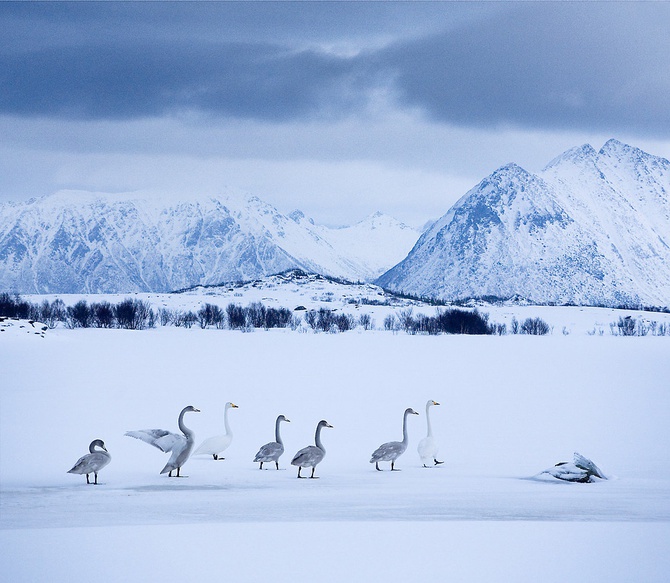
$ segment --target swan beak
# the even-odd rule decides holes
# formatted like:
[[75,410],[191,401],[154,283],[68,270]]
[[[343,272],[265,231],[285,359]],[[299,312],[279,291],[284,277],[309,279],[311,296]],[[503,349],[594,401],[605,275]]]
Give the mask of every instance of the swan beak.
[[440,403],[435,401],[433,401],[433,405],[440,405]]
[[236,404],[232,403],[231,402],[231,407],[234,408],[239,408]]
[[284,419],[286,422],[290,422],[290,420],[286,418]]
[[201,410],[197,408],[194,408],[194,412],[201,412]]
[[101,446],[104,451],[108,452],[108,451],[104,445]]
[[330,424],[326,424],[326,427],[331,428],[332,428],[334,427]]

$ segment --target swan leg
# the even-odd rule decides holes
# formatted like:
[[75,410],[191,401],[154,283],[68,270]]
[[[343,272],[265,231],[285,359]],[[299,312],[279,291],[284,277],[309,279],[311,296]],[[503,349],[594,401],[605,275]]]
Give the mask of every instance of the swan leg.
[[276,469],[279,470],[279,465],[277,460],[275,463],[276,465]]
[[376,470],[380,471],[384,471],[380,469],[378,463],[379,462],[375,462],[375,466]]
[[212,454],[213,456],[213,458],[215,461],[218,460],[218,455],[216,454]]
[[87,472],[86,476],[87,484],[90,484],[89,478],[89,474]]
[[94,472],[95,479],[94,481],[94,485],[97,485],[98,483],[98,476],[97,472]]
[[263,462],[260,462],[260,468],[258,469],[262,470],[263,468]]
[[394,461],[392,461],[391,464],[391,471],[399,471],[401,470],[396,470],[394,467]]
[[176,477],[180,477],[180,467],[178,467],[177,470]]
[[298,476],[296,477],[301,478],[302,478],[301,473],[301,466],[298,466]]
[[310,477],[312,479],[318,479],[318,477],[314,476],[315,470],[315,466],[313,466],[312,469]]

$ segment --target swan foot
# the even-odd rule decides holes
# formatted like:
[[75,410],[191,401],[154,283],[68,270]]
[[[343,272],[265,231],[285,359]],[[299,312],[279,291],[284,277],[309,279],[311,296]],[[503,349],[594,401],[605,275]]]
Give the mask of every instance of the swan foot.
[[219,459],[217,454],[211,454],[213,455],[213,458],[216,462]]
[[375,462],[375,467],[377,471],[384,471],[380,469],[382,468],[379,468],[378,462]]
[[435,465],[439,465],[444,463],[444,461],[439,461],[436,459],[434,459],[434,461]]
[[319,478],[314,475],[315,471],[315,467],[313,467],[312,470],[310,477],[312,479],[317,479]]

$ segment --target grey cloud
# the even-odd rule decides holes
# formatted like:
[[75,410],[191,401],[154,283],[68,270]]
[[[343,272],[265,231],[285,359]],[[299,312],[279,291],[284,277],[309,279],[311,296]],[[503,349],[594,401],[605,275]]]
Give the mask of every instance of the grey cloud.
[[162,115],[185,110],[197,110],[231,116],[275,120],[282,120],[311,115],[330,105],[336,110],[359,98],[360,90],[355,88],[358,81],[355,68],[349,67],[339,58],[306,50],[295,52],[274,45],[239,43],[206,43],[193,46],[181,43],[169,43],[109,45],[105,44],[54,48],[3,57],[0,67],[0,109],[6,113],[30,116],[54,116],[78,119],[122,119]]
[[670,136],[670,110],[667,106],[670,89],[670,37],[667,33],[667,24],[670,20],[670,3],[573,3],[542,5],[527,5],[459,30],[397,45],[378,55],[380,67],[385,67],[395,78],[394,84],[400,104],[422,108],[434,119],[469,126],[513,125],[544,129],[585,129],[610,132],[621,131],[663,136]]
[[[487,11],[467,3],[419,3],[418,8],[406,3],[215,3],[200,10],[188,10],[189,3],[87,4],[41,5],[41,12],[26,6],[0,7],[10,40],[0,52],[0,114],[78,119],[130,119],[161,116],[187,110],[211,115],[270,121],[341,117],[361,111],[371,91],[381,88],[393,96],[395,106],[423,110],[431,120],[466,127],[512,126],[539,129],[578,130],[658,136],[670,136],[670,110],[666,104],[670,88],[670,37],[665,29],[670,19],[670,3],[572,3],[486,4]],[[384,49],[375,44],[352,56],[332,54],[305,41],[319,39],[328,45],[348,35],[363,39],[367,35],[391,35]],[[34,42],[22,41],[27,26],[32,24]],[[400,26],[403,16],[418,27],[410,33],[408,24]]]

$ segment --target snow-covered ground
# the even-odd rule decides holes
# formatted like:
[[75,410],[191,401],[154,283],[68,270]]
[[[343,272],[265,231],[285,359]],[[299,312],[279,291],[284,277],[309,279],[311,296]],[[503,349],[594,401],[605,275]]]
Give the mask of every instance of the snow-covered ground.
[[[555,328],[550,336],[415,336],[378,330],[328,334],[300,333],[288,330],[242,332],[164,327],[142,331],[56,328],[39,334],[13,326],[0,335],[0,541],[3,581],[69,581],[89,576],[100,581],[300,580],[361,581],[666,581],[670,570],[670,337],[612,337],[608,327],[621,313],[577,308],[514,307],[489,309],[492,321],[540,315]],[[185,416],[198,441],[222,432],[223,405],[230,400],[240,406],[228,414],[235,437],[222,462],[205,457],[191,459],[183,469],[188,478],[171,479],[158,475],[168,455],[122,434],[128,430],[159,427],[175,431],[179,410],[190,403],[202,410]],[[590,458],[612,479],[589,485],[542,481],[532,476],[560,461],[569,461],[576,450]],[[298,480],[289,460],[298,449],[313,442],[314,427],[322,417],[335,426],[321,435],[328,453],[317,469],[318,480]],[[401,472],[376,472],[368,457],[381,442],[401,439],[402,412],[409,405],[421,413],[409,419],[410,448],[396,463]],[[96,437],[104,440],[113,459],[96,486],[87,486],[84,477],[65,473]],[[259,446],[273,439],[274,419],[281,412],[292,421],[281,426],[286,447],[280,470],[262,470],[251,461]],[[415,446],[425,434],[425,404],[428,398],[441,402],[430,413],[444,465],[422,469]],[[190,302],[212,301],[210,296],[192,296]],[[605,334],[590,334],[601,321]]]

